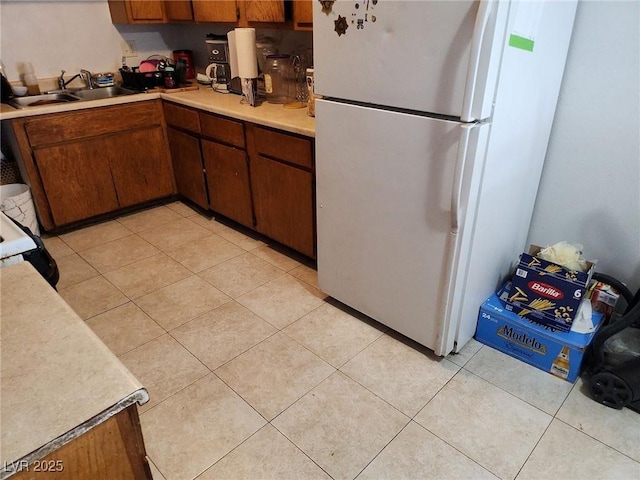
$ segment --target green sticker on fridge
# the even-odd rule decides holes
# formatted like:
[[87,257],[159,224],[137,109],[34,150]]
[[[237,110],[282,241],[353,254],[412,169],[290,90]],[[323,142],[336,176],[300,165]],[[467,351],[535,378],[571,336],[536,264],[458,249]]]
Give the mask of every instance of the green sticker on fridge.
[[511,34],[509,40],[509,46],[527,51],[532,52],[534,47],[534,41],[530,39],[526,38],[513,34]]

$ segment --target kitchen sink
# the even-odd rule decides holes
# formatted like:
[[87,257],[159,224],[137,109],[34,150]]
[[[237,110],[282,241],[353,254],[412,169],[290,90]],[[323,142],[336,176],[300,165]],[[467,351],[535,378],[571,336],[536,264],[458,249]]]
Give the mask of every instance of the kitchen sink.
[[136,91],[117,86],[91,89],[75,89],[51,91],[38,95],[12,98],[8,103],[16,108],[24,108],[79,101],[97,100],[111,98],[138,93]]
[[10,99],[9,103],[16,108],[22,108],[48,105],[53,104],[65,103],[79,101],[79,97],[69,93],[47,93],[43,94],[24,97],[17,97]]
[[73,92],[73,95],[78,97],[82,100],[94,100],[110,98],[138,93],[136,91],[117,86],[77,90]]

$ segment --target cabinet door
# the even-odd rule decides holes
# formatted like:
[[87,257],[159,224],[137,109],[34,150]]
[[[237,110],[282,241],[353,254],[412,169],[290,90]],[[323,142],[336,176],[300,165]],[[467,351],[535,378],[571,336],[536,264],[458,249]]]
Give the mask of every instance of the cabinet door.
[[233,0],[200,0],[192,2],[195,22],[238,22],[238,11],[237,2]]
[[172,128],[168,128],[168,137],[178,192],[182,195],[205,209],[209,208],[204,171],[200,147],[200,139]]
[[191,0],[165,0],[164,4],[167,20],[172,21],[191,21],[194,19],[193,15],[192,4]]
[[251,188],[249,176],[249,169],[246,151],[205,140],[201,140],[202,148],[205,165],[209,195],[211,209],[220,213],[246,226],[253,226],[253,214],[251,196]]
[[135,22],[138,21],[164,21],[164,8],[163,1],[159,0],[130,0],[129,3],[131,14],[131,20]]
[[272,23],[285,22],[285,15],[284,0],[247,0],[244,2],[245,14],[245,18],[247,22],[270,22]]
[[116,210],[119,206],[110,171],[109,160],[105,154],[110,138],[97,138],[43,148],[34,150],[34,155],[55,225],[60,226]]
[[251,182],[254,200],[256,220],[256,229],[261,233],[280,242],[285,245],[310,257],[315,257],[314,238],[313,173],[258,155],[251,159]]
[[313,29],[313,9],[312,0],[294,0],[293,5],[293,10],[294,30],[302,30],[309,31]]
[[173,171],[167,149],[167,144],[161,127],[151,127],[135,131],[119,134],[117,141],[112,140],[109,158],[112,176],[117,193],[120,207],[125,207],[172,195],[175,191],[173,177]]

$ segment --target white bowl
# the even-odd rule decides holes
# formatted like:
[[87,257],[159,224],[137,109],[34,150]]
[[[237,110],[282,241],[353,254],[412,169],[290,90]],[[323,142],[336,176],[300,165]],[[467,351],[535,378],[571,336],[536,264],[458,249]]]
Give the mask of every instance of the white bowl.
[[27,92],[27,87],[25,86],[12,86],[12,90],[14,95],[20,97],[24,96]]

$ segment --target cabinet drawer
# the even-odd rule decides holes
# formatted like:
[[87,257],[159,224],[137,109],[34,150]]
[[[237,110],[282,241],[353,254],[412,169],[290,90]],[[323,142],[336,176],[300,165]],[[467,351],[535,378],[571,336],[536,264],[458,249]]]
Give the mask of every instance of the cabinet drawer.
[[165,116],[167,124],[190,131],[194,133],[200,133],[200,126],[199,115],[197,111],[176,105],[171,103],[165,102],[164,107]]
[[280,160],[303,167],[313,169],[312,152],[312,143],[310,139],[298,137],[258,127],[254,127],[254,138],[256,151],[260,155]]
[[215,115],[200,113],[200,119],[201,131],[202,135],[240,148],[245,148],[245,140],[243,123]]
[[131,104],[82,110],[71,113],[65,113],[49,115],[44,118],[29,120],[25,123],[25,129],[31,145],[33,147],[76,140],[135,129],[143,127],[162,124],[162,113],[160,101]]

